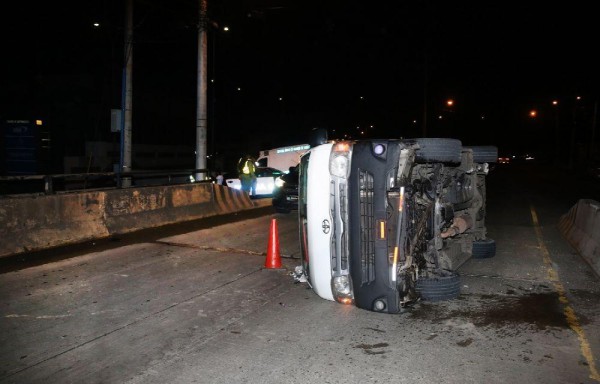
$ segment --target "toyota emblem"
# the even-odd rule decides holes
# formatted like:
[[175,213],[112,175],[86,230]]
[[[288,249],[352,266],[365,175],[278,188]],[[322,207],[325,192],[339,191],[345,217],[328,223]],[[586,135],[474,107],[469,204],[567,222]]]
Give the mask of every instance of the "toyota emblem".
[[328,234],[330,231],[330,223],[326,218],[322,223],[322,229],[324,234]]

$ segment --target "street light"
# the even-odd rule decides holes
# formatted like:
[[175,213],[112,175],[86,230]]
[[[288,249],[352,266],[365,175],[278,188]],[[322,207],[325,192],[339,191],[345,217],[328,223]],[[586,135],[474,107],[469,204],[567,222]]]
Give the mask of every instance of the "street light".
[[450,98],[443,101],[443,106],[438,117],[439,121],[445,120],[444,129],[448,132],[456,132],[456,123],[457,125],[454,107],[455,101]]

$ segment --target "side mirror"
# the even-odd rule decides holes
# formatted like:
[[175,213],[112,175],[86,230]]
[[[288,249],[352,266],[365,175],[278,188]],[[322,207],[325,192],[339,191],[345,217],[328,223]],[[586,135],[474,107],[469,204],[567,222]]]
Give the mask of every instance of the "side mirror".
[[310,133],[309,136],[309,144],[311,148],[320,145],[327,143],[328,139],[327,129],[323,128],[313,128]]

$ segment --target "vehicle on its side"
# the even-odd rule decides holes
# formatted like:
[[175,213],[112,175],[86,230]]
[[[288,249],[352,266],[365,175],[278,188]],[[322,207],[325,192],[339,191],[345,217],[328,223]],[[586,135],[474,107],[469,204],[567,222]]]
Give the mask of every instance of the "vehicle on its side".
[[297,210],[298,206],[298,181],[299,175],[298,170],[298,166],[294,167],[290,167],[289,172],[281,176],[275,180],[275,190],[274,188],[272,203],[276,211],[280,213],[289,213],[293,210]]
[[[255,173],[257,177],[256,189],[256,193],[254,195],[251,191],[249,194],[251,196],[271,196],[274,190],[275,186],[275,179],[283,175],[285,173],[275,168],[267,167],[256,167]],[[241,182],[239,178],[229,178],[225,180],[227,187],[238,189],[241,190]]]
[[494,240],[488,238],[485,224],[486,188],[485,180],[490,164],[498,160],[497,148],[493,146],[463,147],[460,140],[443,138],[418,138],[327,142],[314,147],[301,157],[299,173],[299,200],[298,204],[303,273],[313,289],[320,297],[342,303],[353,303],[358,307],[379,312],[398,313],[410,303],[420,299],[434,301],[456,298],[460,293],[460,278],[456,269],[471,257],[486,258],[495,255],[496,247]]

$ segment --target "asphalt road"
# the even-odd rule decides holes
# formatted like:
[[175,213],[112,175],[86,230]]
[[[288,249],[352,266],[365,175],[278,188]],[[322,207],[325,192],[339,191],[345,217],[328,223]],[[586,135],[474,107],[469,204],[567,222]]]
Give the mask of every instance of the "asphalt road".
[[[289,273],[300,263],[296,215],[275,214],[269,207],[252,213],[162,229],[49,253],[30,259],[24,256],[4,265],[0,278],[0,383],[10,383],[448,383],[600,383],[600,279],[560,235],[555,224],[579,198],[596,198],[597,184],[588,184],[573,176],[546,169],[499,166],[488,178],[488,232],[497,242],[497,255],[492,259],[470,260],[461,267],[462,287],[460,299],[439,303],[417,303],[404,313],[396,315],[375,313],[319,299],[304,283],[295,283]],[[263,269],[271,219],[277,219],[284,269]]]

